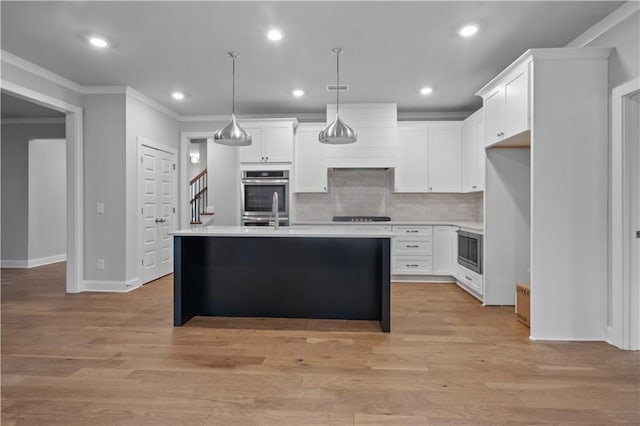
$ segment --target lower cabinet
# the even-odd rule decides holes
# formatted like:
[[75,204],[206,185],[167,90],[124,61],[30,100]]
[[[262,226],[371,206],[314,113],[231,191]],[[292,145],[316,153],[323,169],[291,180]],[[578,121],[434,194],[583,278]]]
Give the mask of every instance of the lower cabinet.
[[392,246],[392,274],[401,275],[454,275],[453,266],[453,239],[455,234],[453,226],[425,226],[394,226],[393,231],[395,235]]
[[466,289],[472,294],[481,300],[483,293],[483,276],[460,265],[457,265],[457,270],[456,279],[461,286]]

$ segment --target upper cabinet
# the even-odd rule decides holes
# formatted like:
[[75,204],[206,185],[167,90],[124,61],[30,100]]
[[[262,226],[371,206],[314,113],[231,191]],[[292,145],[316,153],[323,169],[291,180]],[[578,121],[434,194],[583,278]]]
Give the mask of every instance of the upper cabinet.
[[242,120],[241,125],[252,137],[252,144],[248,146],[239,148],[240,163],[291,163],[293,159],[293,148],[294,130],[298,122],[294,119],[275,119],[273,120]]
[[294,191],[298,193],[303,193],[307,192],[316,193],[327,192],[327,168],[325,158],[325,149],[326,145],[319,142],[318,137],[319,132],[324,128],[324,124],[311,124],[303,123],[298,126],[296,133],[294,152]]
[[428,133],[425,125],[408,125],[400,123],[398,127],[398,142],[396,166],[394,178],[395,178],[395,192],[404,192],[415,193],[426,192],[428,188],[427,157],[428,143]]
[[462,188],[462,128],[461,123],[453,123],[449,124],[439,124],[429,125],[428,146],[428,183],[430,192],[461,192]]
[[484,177],[486,156],[484,138],[485,134],[484,123],[484,111],[480,109],[463,121],[462,154],[462,192],[475,192],[484,190]]
[[460,122],[403,122],[398,125],[398,143],[395,176],[395,192],[409,192],[413,193],[428,192],[462,192],[462,126]]
[[529,73],[530,61],[521,64],[501,79],[486,86],[478,93],[483,97],[486,128],[485,141],[487,146],[503,141],[520,134],[530,129],[530,114]]

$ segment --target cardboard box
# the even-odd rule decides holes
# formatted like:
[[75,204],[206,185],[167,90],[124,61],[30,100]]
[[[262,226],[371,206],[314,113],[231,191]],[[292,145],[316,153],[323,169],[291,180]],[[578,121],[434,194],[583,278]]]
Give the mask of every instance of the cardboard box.
[[516,287],[516,310],[517,320],[528,327],[530,327],[530,283],[519,283]]

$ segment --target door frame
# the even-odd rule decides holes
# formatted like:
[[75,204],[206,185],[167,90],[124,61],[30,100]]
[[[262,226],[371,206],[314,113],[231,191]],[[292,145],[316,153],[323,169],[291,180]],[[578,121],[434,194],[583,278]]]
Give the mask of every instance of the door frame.
[[78,293],[84,289],[84,199],[83,194],[84,188],[83,141],[83,108],[62,100],[2,79],[0,85],[3,91],[11,95],[48,108],[65,113],[66,161],[67,193],[66,208],[67,223],[66,248],[67,255],[66,272],[66,293]]
[[638,136],[630,134],[633,130],[625,116],[631,108],[639,108],[631,98],[640,92],[640,78],[636,78],[613,89],[611,103],[612,107],[611,154],[611,192],[610,245],[609,249],[611,298],[609,305],[611,322],[607,330],[607,341],[621,349],[636,350],[640,349],[640,289],[640,283],[631,281],[631,244],[633,239],[632,232],[631,209],[633,205],[633,188],[632,159],[629,153],[639,153],[640,146],[632,146],[633,143],[638,144]]
[[177,187],[178,157],[176,149],[144,137],[137,136],[136,162],[136,198],[137,202],[136,207],[138,234],[137,243],[139,287],[146,283],[142,280],[143,274],[143,270],[141,260],[143,257],[143,240],[144,236],[143,229],[143,214],[138,215],[137,211],[141,211],[142,206],[141,187],[140,180],[142,175],[141,164],[137,160],[141,155],[142,147],[146,147],[173,155],[174,172],[172,175],[172,201],[174,208],[174,218],[171,229],[174,232],[177,228],[177,218],[179,217],[177,203],[178,200]]

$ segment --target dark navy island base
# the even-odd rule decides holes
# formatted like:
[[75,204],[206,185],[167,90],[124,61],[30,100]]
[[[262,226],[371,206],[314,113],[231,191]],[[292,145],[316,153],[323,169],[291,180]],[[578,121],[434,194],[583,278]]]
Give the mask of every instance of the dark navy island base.
[[264,317],[363,320],[379,320],[382,331],[390,332],[390,238],[254,237],[174,236],[174,326],[182,326],[194,316]]

